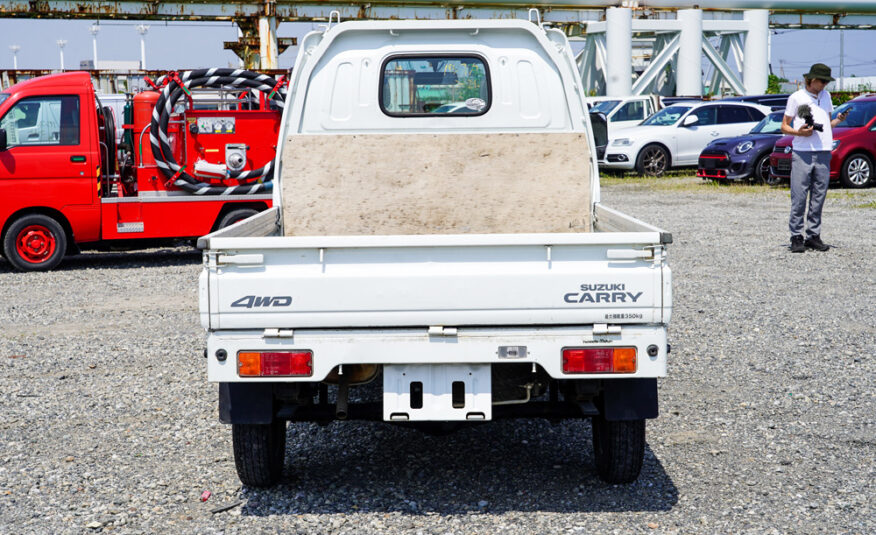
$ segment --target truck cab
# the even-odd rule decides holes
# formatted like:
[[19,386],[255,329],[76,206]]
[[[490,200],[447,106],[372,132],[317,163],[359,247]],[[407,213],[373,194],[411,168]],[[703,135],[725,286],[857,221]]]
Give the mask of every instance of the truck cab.
[[[98,246],[111,242],[136,247],[162,240],[196,237],[264,210],[272,204],[270,194],[198,197],[173,186],[159,172],[147,141],[144,148],[143,136],[152,113],[147,92],[127,99],[133,110],[140,106],[140,121],[118,115],[119,106],[104,106],[87,72],[66,72],[23,81],[0,94],[0,237],[2,254],[16,270],[29,271],[54,269],[66,254],[77,252],[80,246]],[[205,160],[223,152],[228,135],[196,134],[182,126],[201,115],[253,117],[255,113],[270,140],[277,134],[280,112],[197,111],[184,109],[172,122],[170,130],[175,150],[194,159],[205,153]],[[274,145],[262,142],[255,158],[273,159]],[[238,128],[238,136],[254,136],[253,130]],[[118,130],[126,130],[127,141],[119,139]]]

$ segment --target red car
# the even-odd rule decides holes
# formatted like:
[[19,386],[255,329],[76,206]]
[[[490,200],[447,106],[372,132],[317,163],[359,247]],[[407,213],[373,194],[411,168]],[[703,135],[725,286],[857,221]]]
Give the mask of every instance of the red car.
[[[830,178],[831,182],[839,181],[846,188],[861,188],[876,185],[876,172],[873,167],[876,160],[876,95],[865,95],[836,107],[833,117],[846,110],[850,111],[848,117],[833,129],[834,141],[831,162]],[[789,181],[791,165],[792,136],[784,136],[777,141],[770,156],[770,170],[768,183],[773,185]]]

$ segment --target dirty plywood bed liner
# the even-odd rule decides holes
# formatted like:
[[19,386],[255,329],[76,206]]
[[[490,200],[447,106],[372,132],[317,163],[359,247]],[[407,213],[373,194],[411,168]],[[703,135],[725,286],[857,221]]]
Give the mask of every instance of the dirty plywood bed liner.
[[285,234],[301,236],[585,232],[590,230],[590,157],[585,135],[580,133],[509,133],[505,134],[406,134],[294,135],[287,139],[283,153],[283,175],[282,179]]

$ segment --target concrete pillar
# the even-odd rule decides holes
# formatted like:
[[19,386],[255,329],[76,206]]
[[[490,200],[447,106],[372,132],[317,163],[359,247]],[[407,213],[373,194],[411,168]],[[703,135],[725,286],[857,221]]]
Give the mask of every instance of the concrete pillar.
[[702,92],[702,44],[703,34],[702,11],[698,9],[685,9],[677,11],[677,18],[681,25],[679,49],[677,57],[677,75],[676,96],[700,96]]
[[766,90],[768,85],[769,63],[769,11],[764,9],[744,11],[743,19],[748,25],[748,29],[744,44],[743,79],[745,90],[747,95],[763,94]]
[[631,8],[609,7],[606,11],[606,46],[607,52],[605,77],[606,81],[606,96],[628,96],[632,94],[632,12]]
[[270,16],[263,16],[259,18],[259,24],[258,28],[259,32],[260,56],[260,68],[265,69],[279,69],[278,55],[277,28],[277,21],[276,17]]

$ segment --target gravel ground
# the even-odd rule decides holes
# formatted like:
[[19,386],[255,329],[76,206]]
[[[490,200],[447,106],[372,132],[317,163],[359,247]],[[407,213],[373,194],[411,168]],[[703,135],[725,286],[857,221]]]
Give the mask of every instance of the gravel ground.
[[[202,332],[197,315],[196,278],[200,270],[200,254],[185,248],[138,253],[94,253],[68,259],[56,273],[18,274],[0,260],[0,533],[422,533],[426,534],[561,533],[876,533],[874,474],[876,463],[876,283],[876,190],[831,192],[825,212],[824,239],[835,246],[830,252],[792,255],[787,248],[788,190],[708,187],[689,177],[658,182],[613,180],[602,190],[605,204],[672,231],[676,240],[670,250],[675,297],[669,376],[660,382],[661,416],[649,423],[645,465],[639,481],[627,486],[606,486],[595,475],[588,422],[503,421],[436,438],[413,430],[372,423],[289,426],[286,472],[282,484],[271,491],[241,488],[234,469],[229,428],[217,422],[216,387],[206,383]],[[230,510],[213,514],[214,507],[239,503]],[[198,500],[205,490],[213,494],[205,503]]]

